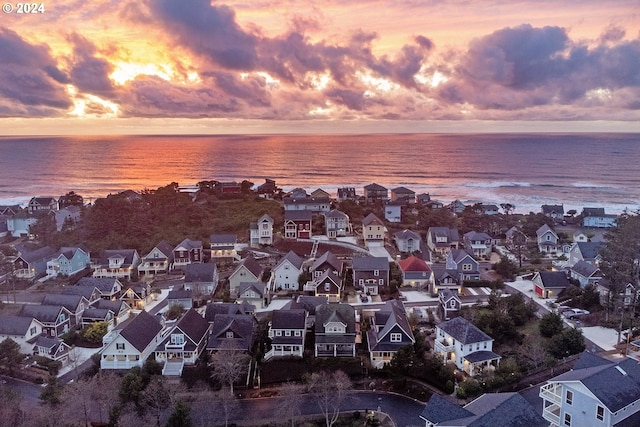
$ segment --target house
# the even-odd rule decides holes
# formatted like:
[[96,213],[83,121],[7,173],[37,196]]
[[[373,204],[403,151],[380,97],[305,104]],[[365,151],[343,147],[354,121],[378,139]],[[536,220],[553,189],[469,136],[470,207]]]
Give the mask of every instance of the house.
[[184,287],[185,290],[192,291],[194,296],[198,297],[202,296],[207,297],[213,296],[216,291],[218,285],[219,277],[217,266],[215,263],[202,263],[198,264],[189,264],[185,266]]
[[45,274],[47,270],[47,264],[55,255],[55,250],[48,246],[47,246],[33,250],[28,250],[24,247],[18,247],[18,256],[13,260],[14,270],[14,275],[19,278],[28,279],[32,279]]
[[[640,295],[640,291],[637,291],[635,286],[631,283],[628,283],[617,291],[619,295],[614,299],[619,299],[626,309],[636,305],[639,300]],[[612,302],[610,300],[611,284],[605,277],[598,282],[597,290],[600,295],[600,301],[601,305],[606,306]]]
[[412,253],[416,251],[420,251],[421,242],[422,240],[419,234],[411,230],[406,229],[395,233],[394,232],[393,239],[399,251],[403,253]]
[[283,310],[302,309],[307,312],[306,325],[306,329],[311,330],[315,327],[316,311],[317,307],[328,303],[328,299],[326,296],[298,295],[297,298],[293,299],[284,305],[281,309]]
[[190,310],[193,306],[193,291],[189,290],[181,289],[174,289],[169,291],[166,299],[167,303],[167,307],[171,308],[172,306],[176,305],[180,306],[185,310]]
[[445,266],[447,270],[453,271],[457,271],[459,280],[460,282],[469,281],[480,280],[479,264],[473,257],[472,253],[466,249],[451,249],[447,256]]
[[384,208],[385,220],[395,223],[401,222],[402,214],[402,207],[406,205],[405,199],[400,200],[387,202],[384,204]]
[[43,336],[41,335],[36,340],[32,348],[32,353],[34,356],[38,356],[46,358],[50,360],[61,362],[63,366],[70,361],[69,352],[70,354],[71,347],[65,343],[62,339]]
[[374,247],[380,247],[384,245],[385,234],[387,230],[382,220],[372,213],[370,213],[362,220],[363,227],[362,231],[365,247],[369,248]]
[[224,194],[237,194],[242,192],[242,184],[235,181],[231,181],[229,182],[217,182],[215,186],[216,190]]
[[313,279],[320,277],[324,272],[329,271],[334,272],[332,273],[339,276],[342,274],[343,266],[343,262],[339,260],[336,255],[329,251],[326,251],[319,257],[315,259],[309,270],[310,274]]
[[220,351],[241,350],[248,353],[252,348],[255,323],[254,316],[247,314],[216,314],[212,322],[211,330],[206,347],[207,352],[212,353]]
[[536,230],[536,235],[538,248],[541,253],[556,253],[559,248],[558,243],[559,237],[551,227],[544,223],[541,227]]
[[307,312],[302,309],[281,310],[273,311],[268,334],[272,341],[272,348],[264,355],[265,361],[274,357],[285,356],[289,356],[302,357],[304,352]]
[[455,289],[450,289],[446,288],[438,291],[439,307],[441,311],[443,320],[448,320],[452,318],[457,316],[460,309],[462,305],[460,297],[458,291]]
[[564,215],[564,209],[563,205],[542,205],[541,208],[542,213],[547,217],[554,219],[554,220],[563,219]]
[[305,189],[298,187],[293,189],[287,194],[287,197],[297,199],[303,199],[309,197]]
[[91,262],[89,250],[83,247],[61,247],[55,256],[47,262],[46,267],[47,278],[53,278],[59,275],[70,276],[79,272],[90,266]]
[[25,212],[19,212],[13,216],[6,219],[7,228],[7,232],[13,237],[28,237],[30,234],[30,229],[31,225],[37,223],[38,219],[36,216],[24,213]]
[[403,282],[402,280],[403,286],[410,286],[414,288],[432,290],[435,283],[434,275],[431,269],[423,259],[413,256],[398,261],[398,264],[402,273]]
[[133,249],[116,249],[114,250],[104,250],[101,254],[98,262],[92,266],[94,269],[93,278],[111,278],[132,280],[133,272],[137,270],[140,260],[137,250]]
[[[103,310],[110,310],[113,314],[113,322],[115,326],[125,321],[130,318],[131,312],[131,308],[125,301],[119,300],[110,300],[100,299],[93,303],[83,314],[83,322],[85,322],[87,311],[93,308]],[[100,313],[95,312],[94,315],[99,315]],[[106,315],[107,319],[110,316]]]
[[149,285],[144,283],[129,286],[123,291],[119,299],[123,301],[128,304],[127,305],[133,309],[138,310],[144,310],[151,297],[151,289]]
[[205,310],[205,318],[209,323],[213,323],[217,315],[252,315],[255,311],[255,306],[242,302],[244,303],[208,303]]
[[343,237],[352,234],[353,230],[349,218],[345,213],[335,209],[333,209],[328,212],[324,213],[325,229],[325,233],[327,237],[332,238]]
[[569,281],[567,275],[564,271],[537,271],[532,279],[534,290],[541,298],[557,298],[560,292],[566,288],[569,284]]
[[499,208],[497,205],[493,204],[482,204],[481,206],[485,215],[495,215],[499,214]]
[[372,204],[376,202],[384,202],[388,200],[388,189],[376,183],[372,183],[364,186],[364,195],[366,204]]
[[211,256],[212,262],[227,261],[236,261],[240,259],[236,248],[237,238],[237,234],[213,234],[210,236]]
[[194,263],[203,263],[203,246],[202,241],[193,240],[186,238],[173,249],[173,256],[174,258],[173,269],[183,269],[186,265]]
[[300,238],[305,239],[310,239],[312,236],[312,225],[313,213],[309,210],[291,210],[289,211],[285,211],[284,216],[284,237],[287,239],[296,239]]
[[318,199],[320,198],[325,199],[329,199],[331,196],[328,192],[320,188],[319,188],[315,190],[310,194],[311,199],[312,198]]
[[272,291],[283,290],[299,290],[299,284],[298,280],[301,273],[304,260],[293,251],[289,251],[272,269],[269,285],[269,289]]
[[34,213],[55,211],[58,210],[58,203],[55,197],[32,197],[28,203],[27,209],[29,213],[34,214]]
[[505,247],[511,251],[517,251],[517,247],[522,248],[526,247],[527,237],[520,229],[513,225],[505,234]]
[[428,202],[432,201],[429,193],[422,193],[417,195],[416,196],[416,202],[421,205],[426,206]]
[[483,232],[469,231],[463,235],[464,247],[472,252],[475,257],[481,258],[490,256],[492,249],[492,238],[488,234]]
[[275,180],[269,179],[265,179],[265,183],[262,184],[257,187],[256,192],[258,196],[266,199],[273,199],[278,189]]
[[83,328],[97,322],[105,322],[107,325],[107,330],[110,331],[114,328],[115,324],[115,315],[111,309],[90,307],[83,311],[81,322]]
[[174,257],[173,252],[173,248],[167,241],[160,241],[153,249],[143,256],[139,265],[138,266],[138,271],[140,279],[153,278],[158,275],[167,274],[173,267],[173,263]]
[[337,200],[340,202],[348,200],[357,201],[358,199],[355,188],[353,187],[342,187],[337,189]]
[[264,214],[255,222],[250,222],[250,246],[255,248],[260,246],[267,245],[272,245],[273,241],[273,230],[274,220],[268,214]]
[[412,190],[402,186],[391,189],[391,202],[400,201],[410,204],[415,203],[416,193]]
[[59,209],[62,209],[73,206],[74,207],[80,207],[84,206],[84,200],[81,195],[77,194],[73,191],[71,191],[65,195],[60,196],[58,199],[58,205]]
[[[121,282],[116,278],[109,278],[83,277],[76,283],[77,287],[84,287],[90,289],[96,288],[99,293],[101,299],[114,300],[119,298],[123,287]],[[79,291],[86,296],[85,291]],[[93,302],[91,298],[87,298],[91,303]]]
[[427,234],[427,247],[436,254],[446,256],[451,249],[458,249],[460,244],[459,234],[457,229],[453,229],[446,227],[429,227]]
[[58,337],[69,331],[71,327],[71,320],[72,314],[68,309],[61,305],[39,305],[25,304],[19,312],[19,316],[36,319],[42,326],[42,333],[50,337]]
[[546,427],[550,425],[523,396],[515,391],[505,393],[488,393],[484,394],[462,407],[444,397],[437,394],[433,394],[420,415],[421,419],[426,421],[425,427],[493,427],[497,426]]
[[403,303],[399,300],[388,300],[380,310],[375,312],[371,322],[371,326],[367,333],[368,350],[370,355],[370,360],[373,367],[379,369],[391,361],[393,357],[401,348],[415,343],[415,339],[408,321]]
[[477,375],[486,369],[493,370],[499,364],[500,356],[492,351],[493,339],[465,318],[460,316],[436,325],[436,336],[434,340],[434,354],[441,355],[444,365],[452,361],[457,368],[471,376]]
[[466,209],[466,205],[462,202],[459,200],[454,200],[454,201],[450,203],[445,207],[448,209],[455,215],[458,215],[462,213]]
[[87,298],[81,295],[57,294],[45,294],[41,304],[45,305],[60,306],[64,306],[71,313],[70,320],[70,326],[75,327],[81,325],[82,314],[86,308],[88,308],[90,304]]
[[101,299],[101,294],[99,290],[95,287],[85,286],[73,286],[64,286],[61,294],[72,295],[79,295],[83,296],[92,304]]
[[586,285],[593,285],[597,287],[598,283],[602,279],[602,275],[599,269],[596,265],[588,263],[585,261],[581,260],[571,267],[569,271],[571,278],[578,281],[583,289]]
[[147,358],[153,353],[162,339],[162,326],[159,320],[154,316],[143,310],[130,320],[122,323],[106,335],[103,339],[104,346],[100,354],[100,369],[119,369],[126,370],[136,366],[142,367]]
[[325,304],[316,308],[315,336],[314,353],[314,357],[355,357],[356,353],[356,316],[354,308],[347,304]]
[[331,271],[327,270],[320,277],[316,278],[311,282],[311,287],[313,288],[315,297],[326,297],[330,303],[333,302],[339,302],[341,297],[342,287],[342,282],[340,278]]
[[0,205],[0,216],[13,216],[24,210],[19,206],[21,205]]
[[389,262],[386,257],[354,256],[352,263],[353,275],[353,281],[354,285],[370,295],[379,295],[379,287],[385,287],[389,285]]
[[543,400],[542,415],[551,426],[634,426],[640,424],[640,366],[636,360],[625,358],[618,362],[610,361],[584,351],[572,370],[547,380],[546,384],[540,387],[539,396]]
[[238,295],[239,285],[243,282],[261,282],[264,270],[262,266],[256,261],[254,257],[250,254],[239,263],[228,278],[231,296],[234,297]]
[[210,325],[195,309],[191,308],[180,318],[170,331],[166,334],[164,340],[155,348],[155,360],[160,363],[164,363],[162,374],[166,376],[181,376],[184,365],[194,365],[204,350],[207,342]]
[[318,198],[310,197],[304,197],[300,198],[292,197],[285,197],[283,200],[285,213],[295,211],[308,211],[314,214],[320,214],[324,212],[328,212],[331,208],[331,201],[329,197],[322,197]]
[[259,309],[265,308],[268,304],[267,305],[266,285],[261,282],[242,282],[239,287],[238,294],[236,301],[240,302],[244,302],[250,304]]
[[0,343],[6,339],[10,339],[17,343],[20,347],[20,353],[29,354],[32,350],[34,340],[43,333],[43,327],[42,323],[33,317],[19,316],[12,316],[2,315],[0,318]]
[[581,215],[584,227],[591,228],[608,228],[613,227],[616,223],[617,215],[609,214],[605,214],[605,208],[592,208],[584,207]]
[[462,288],[459,273],[457,269],[447,269],[445,264],[440,263],[434,263],[430,265],[434,273],[435,283],[431,292],[431,296],[437,296],[440,290],[445,289],[456,290],[459,294]]
[[577,242],[572,245],[569,252],[568,266],[572,266],[580,261],[584,261],[591,264],[598,265],[602,259],[600,252],[603,247],[603,242]]
[[587,234],[582,230],[576,230],[572,235],[574,244],[575,243],[582,242],[588,242],[589,238]]

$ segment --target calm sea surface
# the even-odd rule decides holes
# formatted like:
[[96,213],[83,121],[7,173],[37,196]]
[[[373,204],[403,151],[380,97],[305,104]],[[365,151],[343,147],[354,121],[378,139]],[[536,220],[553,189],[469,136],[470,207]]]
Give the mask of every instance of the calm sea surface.
[[256,135],[234,136],[162,136],[0,137],[0,204],[24,203],[34,196],[58,196],[72,190],[89,199],[128,189],[154,189],[174,181],[182,185],[191,185],[206,179],[249,181],[259,184],[269,177],[286,190],[297,187],[313,190],[320,187],[332,193],[340,186],[354,186],[360,195],[364,185],[375,182],[390,188],[405,186],[419,193],[428,192],[433,198],[447,202],[456,199],[466,202],[514,203],[518,212],[538,211],[541,204],[564,204],[566,209],[588,206],[603,206],[611,213],[640,208],[640,134],[450,134],[372,134],[368,135]]

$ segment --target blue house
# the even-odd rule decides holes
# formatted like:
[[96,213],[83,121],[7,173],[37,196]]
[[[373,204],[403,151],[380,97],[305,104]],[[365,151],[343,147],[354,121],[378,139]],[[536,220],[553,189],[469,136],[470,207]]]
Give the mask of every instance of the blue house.
[[47,262],[46,272],[48,277],[51,278],[55,277],[59,274],[69,276],[81,271],[91,264],[90,253],[88,249],[81,247],[62,247],[54,258]]
[[403,303],[399,300],[390,300],[386,302],[384,307],[375,313],[371,327],[367,334],[368,349],[372,366],[378,369],[382,368],[385,364],[389,363],[397,351],[403,347],[415,344],[415,339],[408,321]]
[[473,257],[472,253],[465,249],[452,249],[447,256],[446,263],[446,270],[457,270],[460,281],[471,280],[480,280],[479,266],[477,261]]

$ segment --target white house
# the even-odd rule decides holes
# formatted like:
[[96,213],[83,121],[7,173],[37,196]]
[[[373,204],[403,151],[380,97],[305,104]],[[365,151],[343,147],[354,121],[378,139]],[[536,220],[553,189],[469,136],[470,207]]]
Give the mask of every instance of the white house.
[[298,290],[299,286],[298,279],[302,271],[302,267],[304,260],[293,251],[289,251],[278,263],[272,270],[269,287],[273,291],[280,289],[289,290]]
[[274,221],[268,214],[264,214],[255,222],[250,222],[250,243],[251,247],[258,247],[262,245],[272,245],[273,241],[273,229]]
[[272,349],[265,354],[265,360],[278,356],[291,356],[302,357],[304,352],[304,348],[306,328],[307,311],[302,309],[282,310],[273,311],[268,334],[272,341]]
[[166,335],[163,341],[155,350],[155,357],[158,362],[164,362],[163,375],[174,375],[181,376],[184,365],[194,365],[206,346],[208,333],[210,328],[209,322],[193,308],[186,312]]
[[129,369],[135,366],[142,367],[147,358],[150,356],[160,343],[162,339],[162,327],[158,319],[145,311],[141,311],[138,315],[134,317],[127,322],[122,323],[103,338],[103,348],[100,354],[100,365],[101,369]]
[[323,214],[325,222],[325,232],[328,238],[333,238],[346,236],[352,234],[352,226],[349,219],[349,216],[345,214],[345,213],[335,209],[332,210]]
[[1,342],[8,338],[17,343],[20,347],[20,353],[30,354],[33,347],[33,340],[35,339],[43,333],[43,324],[33,317],[17,316],[0,316],[0,342]]
[[397,247],[400,252],[409,253],[415,252],[420,250],[420,246],[422,240],[419,234],[411,230],[405,229],[405,230],[397,232],[392,236]]

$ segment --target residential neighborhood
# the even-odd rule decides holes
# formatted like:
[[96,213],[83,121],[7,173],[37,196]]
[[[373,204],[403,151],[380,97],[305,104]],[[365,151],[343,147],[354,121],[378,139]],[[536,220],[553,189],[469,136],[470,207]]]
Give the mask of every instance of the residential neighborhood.
[[[391,391],[417,398],[424,410],[415,414],[415,426],[476,425],[473,420],[492,419],[501,411],[523,410],[530,425],[581,426],[595,418],[602,425],[624,425],[640,417],[633,405],[640,397],[640,385],[633,360],[640,345],[632,331],[639,294],[637,271],[621,277],[625,246],[612,246],[625,236],[615,230],[637,226],[637,215],[612,218],[596,208],[586,208],[579,218],[564,216],[563,206],[541,206],[540,212],[527,215],[501,214],[495,204],[438,203],[403,186],[389,190],[374,182],[361,189],[345,186],[334,196],[319,188],[308,194],[305,189],[279,190],[273,179],[251,190],[236,192],[233,185],[203,186],[199,192],[187,195],[174,186],[156,190],[186,208],[226,193],[224,207],[245,202],[245,223],[183,234],[173,229],[137,241],[93,239],[65,241],[81,235],[45,227],[54,212],[62,208],[55,197],[34,197],[27,207],[0,206],[6,225],[17,215],[34,219],[26,229],[8,228],[2,240],[2,305],[0,311],[0,342],[15,343],[25,380],[47,382],[53,365],[53,377],[78,369],[77,353],[95,354],[96,363],[85,357],[85,368],[122,374],[153,363],[168,384],[212,381],[220,390],[227,386],[248,397],[318,372],[303,366],[325,366],[330,359],[335,371],[345,372],[361,389]],[[605,326],[613,330],[619,321],[618,334],[627,329],[627,344],[620,337],[610,349],[584,339],[585,328]],[[562,373],[539,379],[539,393],[532,397],[514,391],[530,374],[543,375],[555,365]],[[155,195],[132,192],[108,199],[117,206],[136,204]],[[75,229],[79,230],[96,219],[101,202],[84,208]],[[608,381],[616,375],[626,389],[624,399],[606,394]],[[559,322],[557,329],[547,334],[542,322]],[[415,385],[397,388],[398,375]],[[230,362],[238,375],[223,379]],[[562,344],[571,332],[578,335],[571,346]],[[2,375],[11,375],[14,367],[4,363]],[[536,351],[526,346],[538,343]]]

